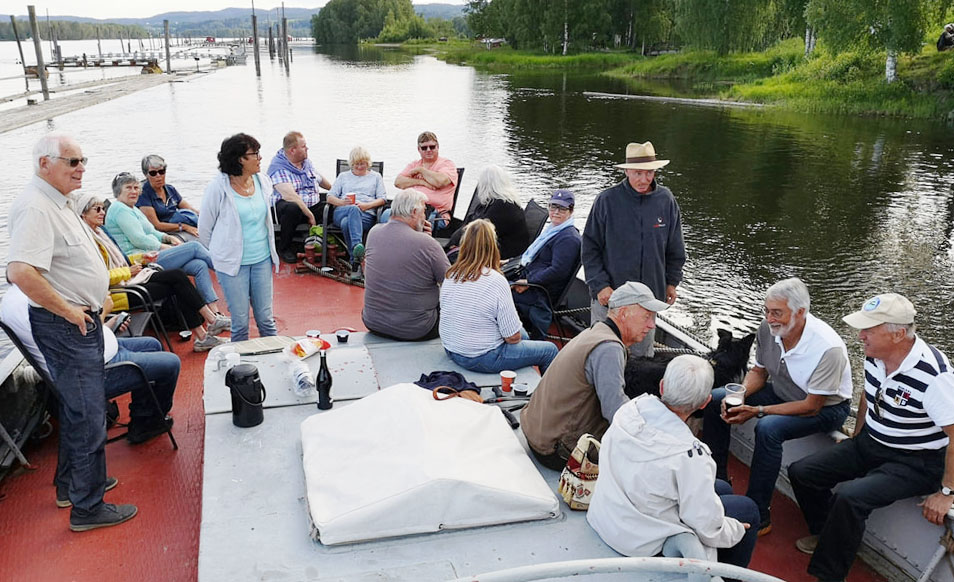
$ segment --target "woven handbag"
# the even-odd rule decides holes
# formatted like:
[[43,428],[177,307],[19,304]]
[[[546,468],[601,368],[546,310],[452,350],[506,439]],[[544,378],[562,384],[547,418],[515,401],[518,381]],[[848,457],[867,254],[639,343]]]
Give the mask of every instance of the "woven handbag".
[[587,510],[595,487],[599,471],[598,462],[600,442],[589,433],[581,435],[562,472],[558,489],[559,493],[572,510]]

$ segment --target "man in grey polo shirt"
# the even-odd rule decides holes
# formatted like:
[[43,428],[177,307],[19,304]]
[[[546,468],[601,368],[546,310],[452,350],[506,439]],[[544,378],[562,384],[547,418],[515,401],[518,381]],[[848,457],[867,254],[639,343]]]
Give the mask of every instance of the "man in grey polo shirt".
[[744,423],[754,417],[759,419],[755,429],[755,443],[747,496],[755,501],[760,511],[759,536],[771,531],[770,503],[781,466],[784,441],[839,429],[848,415],[852,390],[850,367],[844,342],[830,326],[809,313],[810,299],[807,286],[798,278],[788,278],[768,288],[764,304],[764,318],[757,336],[756,363],[743,380],[746,404],[726,410],[722,403],[726,391],[721,388],[714,390],[712,400],[704,412],[703,440],[710,448],[717,465],[717,478],[727,479],[727,464],[731,425]]
[[82,531],[119,524],[136,516],[137,507],[104,503],[103,496],[107,481],[105,458],[106,430],[102,324],[99,317],[108,290],[108,272],[90,231],[73,209],[69,193],[81,187],[87,159],[74,139],[60,135],[48,135],[37,141],[32,154],[35,175],[12,204],[9,219],[10,240],[7,273],[8,280],[19,287],[30,300],[29,316],[35,342],[45,357],[60,405],[60,439],[64,439],[70,474],[69,498],[72,504],[70,530]]

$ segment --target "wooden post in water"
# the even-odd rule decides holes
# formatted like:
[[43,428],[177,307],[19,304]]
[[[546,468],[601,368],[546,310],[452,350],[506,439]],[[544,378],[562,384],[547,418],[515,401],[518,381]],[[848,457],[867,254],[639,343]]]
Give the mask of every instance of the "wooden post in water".
[[171,63],[170,48],[169,44],[170,40],[169,31],[169,22],[167,18],[164,22],[164,32],[165,50],[167,70],[166,69],[167,74],[172,74]]
[[282,21],[283,44],[284,50],[284,55],[285,61],[284,61],[286,72],[290,71],[289,70],[289,50],[287,36],[287,18],[283,16]]
[[11,22],[12,30],[14,34],[17,45],[21,63],[24,73],[24,78],[26,85],[26,91],[29,92],[29,81],[28,76],[26,70],[26,66],[23,52],[21,42],[19,37],[17,28],[14,16],[12,14],[10,17]]
[[253,7],[252,21],[253,43],[254,59],[257,78],[261,76],[261,69],[259,47],[259,39],[257,23],[257,17],[254,13],[254,9]]
[[101,30],[99,26],[96,27],[97,41],[97,45],[100,62],[102,60],[101,39],[101,33],[100,35]]
[[268,27],[268,47],[270,59],[275,59],[275,49],[274,42],[273,31],[270,25]]
[[43,95],[45,102],[50,99],[46,76],[45,66],[43,57],[38,24],[34,5],[28,5],[28,12],[31,29],[37,60],[37,73],[40,80]]

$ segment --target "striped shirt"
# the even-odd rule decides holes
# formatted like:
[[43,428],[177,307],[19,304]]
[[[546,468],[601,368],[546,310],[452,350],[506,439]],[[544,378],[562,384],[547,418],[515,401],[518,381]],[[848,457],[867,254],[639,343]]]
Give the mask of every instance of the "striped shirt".
[[947,356],[916,336],[914,345],[899,367],[891,375],[886,375],[883,361],[869,357],[865,359],[865,395],[867,406],[865,425],[873,439],[889,447],[907,450],[934,450],[944,448],[948,443],[948,438],[940,427],[954,424],[954,377]]
[[508,281],[500,272],[486,268],[477,281],[460,282],[449,278],[444,280],[440,293],[440,317],[439,330],[443,346],[446,350],[465,357],[476,357],[496,348],[504,342],[504,338],[509,337],[521,330],[521,324],[514,305]]
[[[310,159],[303,160],[302,171],[297,173],[281,168],[269,173],[270,178],[274,184],[291,183],[296,192],[302,199],[306,206],[314,206],[320,202],[320,193],[317,188],[325,179],[315,168]],[[283,198],[277,190],[273,190],[271,200],[273,205]],[[279,152],[284,155],[283,150]]]

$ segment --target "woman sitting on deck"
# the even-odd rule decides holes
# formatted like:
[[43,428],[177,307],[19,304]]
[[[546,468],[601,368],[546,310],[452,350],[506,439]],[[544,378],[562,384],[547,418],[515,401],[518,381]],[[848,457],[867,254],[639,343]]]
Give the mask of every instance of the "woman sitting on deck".
[[125,256],[159,250],[157,263],[165,269],[181,269],[194,278],[196,287],[202,297],[203,301],[216,311],[215,304],[218,298],[213,287],[209,270],[213,266],[209,251],[197,241],[184,243],[177,237],[156,230],[136,205],[141,193],[141,185],[138,179],[126,171],[114,177],[112,184],[112,189],[117,202],[110,205],[106,215],[105,228]]
[[[232,323],[230,319],[214,312],[210,306],[205,304],[186,274],[180,269],[157,270],[145,269],[139,264],[131,263],[102,227],[105,215],[104,198],[94,193],[88,193],[78,197],[76,209],[91,229],[109,272],[111,286],[133,284],[143,286],[155,300],[174,296],[189,328],[194,330],[195,338],[193,350],[197,352],[206,351],[224,342],[214,336],[229,329]],[[136,294],[112,293],[115,311],[139,306],[141,300]],[[202,324],[209,325],[207,330]]]
[[498,247],[502,258],[507,259],[518,256],[526,250],[530,242],[524,212],[520,204],[519,196],[506,172],[500,166],[490,165],[483,169],[479,177],[475,193],[477,204],[464,219],[464,225],[451,236],[446,248],[451,249],[458,246],[465,226],[478,218],[484,218],[492,222],[498,234]]
[[[381,175],[370,169],[371,157],[368,151],[362,146],[357,146],[350,151],[349,158],[350,170],[339,175],[328,193],[327,202],[335,207],[333,217],[334,224],[342,229],[349,254],[352,259],[352,267],[355,271],[364,254],[363,235],[378,221],[375,209],[386,204],[386,189]],[[386,216],[381,222],[387,222]],[[354,194],[353,199],[348,196]]]
[[440,334],[445,351],[454,362],[467,369],[479,372],[495,373],[508,369],[513,370],[527,366],[539,366],[541,375],[559,352],[554,344],[544,341],[531,341],[521,326],[510,291],[509,283],[499,270],[500,256],[493,224],[485,219],[477,219],[465,227],[458,259],[447,272],[440,293]]
[[185,240],[198,239],[198,210],[186,201],[182,197],[173,186],[166,184],[167,164],[161,156],[150,154],[143,158],[141,164],[145,179],[142,183],[142,193],[136,204],[156,230],[166,233],[174,233]]

